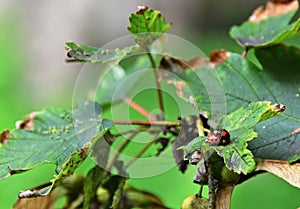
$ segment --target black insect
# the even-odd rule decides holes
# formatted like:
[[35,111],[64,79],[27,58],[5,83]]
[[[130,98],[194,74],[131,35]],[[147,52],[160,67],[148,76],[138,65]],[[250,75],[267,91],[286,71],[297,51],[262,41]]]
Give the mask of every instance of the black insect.
[[230,143],[230,135],[228,131],[224,129],[219,129],[221,130],[214,130],[213,132],[209,133],[207,138],[206,141],[208,143],[211,145],[215,146],[222,145],[224,146]]

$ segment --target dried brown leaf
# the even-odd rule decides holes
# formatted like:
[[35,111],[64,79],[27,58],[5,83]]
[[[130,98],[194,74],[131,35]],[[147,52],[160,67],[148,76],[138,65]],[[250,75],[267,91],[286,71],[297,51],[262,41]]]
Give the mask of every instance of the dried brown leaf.
[[274,160],[258,160],[256,171],[267,171],[274,174],[279,177],[283,179],[292,185],[296,187],[300,188],[300,163],[295,163],[291,164],[286,161]]
[[175,78],[173,74],[175,72],[182,72],[182,73],[187,70],[193,70],[201,67],[208,66],[212,66],[208,58],[197,56],[199,57],[194,57],[188,60],[185,60],[173,57],[166,55],[164,55],[161,60],[158,73],[159,77],[159,81],[163,79],[164,78],[172,78],[168,80],[167,79],[167,83],[172,84],[176,87],[177,94],[180,98],[184,98],[184,94],[183,89],[186,85],[186,83],[185,82],[176,80],[176,76]]
[[52,195],[47,195],[47,196],[32,198],[24,198],[18,199],[16,203],[14,204],[13,209],[53,209],[55,205],[56,197]]
[[220,50],[216,50],[211,52],[210,55],[210,61],[214,66],[218,65],[227,60],[230,55],[230,53],[226,50],[222,50],[222,49]]
[[33,130],[34,128],[34,122],[33,122],[35,118],[37,113],[35,112],[33,112],[29,114],[25,116],[24,115],[23,121],[17,121],[16,124],[16,128],[18,129]]
[[199,57],[201,56],[194,57],[188,60],[181,59],[173,57],[166,55],[164,55],[161,60],[160,64],[159,69],[165,70],[171,72],[184,72],[184,71],[189,69],[191,70],[199,68],[204,66],[208,66],[211,65],[208,59],[204,57]]
[[225,185],[219,186],[218,190],[217,191],[216,208],[217,209],[230,209],[230,203],[233,190],[235,186],[230,184],[229,185]]
[[144,14],[148,8],[147,6],[138,6],[138,11],[135,13],[140,14]]
[[5,144],[7,143],[9,138],[10,138],[11,132],[10,130],[5,130],[1,133],[0,138],[0,143]]
[[292,11],[298,9],[299,6],[298,1],[299,0],[275,0],[267,2],[267,3],[265,7],[263,6],[258,7],[249,18],[249,21],[254,23],[258,23],[270,17],[278,16]]
[[286,107],[285,105],[276,103],[275,105],[274,103],[274,110],[277,112],[281,112],[285,111]]

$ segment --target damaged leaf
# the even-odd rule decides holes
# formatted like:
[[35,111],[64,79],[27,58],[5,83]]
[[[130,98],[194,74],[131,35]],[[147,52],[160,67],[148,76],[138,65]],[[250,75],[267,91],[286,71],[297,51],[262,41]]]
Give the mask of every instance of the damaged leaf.
[[69,62],[81,61],[81,62],[102,63],[115,62],[117,63],[138,47],[134,46],[126,47],[122,49],[105,49],[97,48],[80,44],[73,42],[67,42],[65,43],[66,55],[66,61]]
[[[274,103],[281,103],[286,106],[286,110],[280,115],[269,120],[262,122],[255,126],[255,130],[258,134],[258,139],[249,142],[249,148],[253,153],[255,157],[270,159],[286,160],[292,162],[300,159],[300,155],[298,147],[300,146],[300,138],[299,134],[291,134],[295,129],[299,127],[300,115],[300,109],[297,107],[300,101],[299,92],[300,80],[298,79],[300,75],[299,69],[300,65],[299,61],[300,57],[299,50],[293,47],[279,46],[275,46],[262,49],[257,49],[256,54],[264,69],[260,69],[245,58],[237,54],[231,53],[227,60],[216,66],[216,69],[221,80],[225,91],[227,103],[227,109],[229,113],[241,106],[245,106],[254,101],[259,101],[268,100]],[[280,104],[276,109],[281,110]]]
[[235,39],[243,46],[247,48],[256,47],[262,47],[274,45],[282,42],[298,34],[300,30],[300,19],[293,23],[289,24],[298,9],[298,0],[288,0],[286,1],[277,0],[273,1],[269,1],[265,7],[260,7],[250,16],[248,21],[239,26],[233,26],[230,31],[231,37]]
[[[231,137],[231,141],[228,145],[222,146],[209,146],[213,149],[221,156],[224,160],[225,165],[231,170],[239,174],[242,173],[246,174],[252,172],[255,168],[255,162],[253,156],[251,152],[247,147],[249,141],[257,137],[257,133],[255,132],[253,128],[255,125],[263,120],[266,120],[280,113],[277,110],[275,105],[273,105],[269,102],[255,102],[257,103],[252,103],[246,108],[241,108],[233,112],[226,117],[226,122],[225,129],[229,132]],[[198,137],[191,142],[186,146],[184,148],[186,155],[190,155],[191,154],[198,149],[207,150],[207,145],[205,142],[206,137]]]
[[[83,146],[82,142],[88,142],[92,139],[91,137],[102,131],[105,128],[110,128],[112,124],[107,123],[107,127],[102,127],[100,115],[102,108],[98,108],[99,111],[95,113],[95,117],[89,118],[81,118],[84,120],[79,120],[78,114],[82,111],[86,110],[88,106],[98,106],[100,105],[90,102],[85,102],[76,110],[76,120],[74,119],[75,115],[72,115],[72,111],[58,108],[49,108],[36,113],[36,115],[33,121],[34,125],[34,130],[17,129],[12,131],[7,143],[0,148],[0,177],[3,178],[9,176],[8,165],[13,171],[30,169],[38,165],[45,163],[52,163],[56,165],[56,171],[58,174],[63,171],[62,166],[69,158],[72,153],[77,150],[80,150]],[[89,123],[89,127],[85,125]],[[88,120],[86,123],[84,119]],[[77,133],[81,133],[78,136]]]
[[292,12],[298,9],[298,1],[296,0],[275,0],[267,2],[265,7],[263,6],[258,7],[249,18],[250,23],[251,22],[258,23],[270,17],[274,17],[282,15],[287,13]]
[[247,174],[254,170],[255,166],[255,162],[253,158],[253,154],[251,152],[247,147],[247,142],[257,137],[257,133],[255,132],[253,128],[255,125],[263,120],[266,120],[274,116],[279,113],[275,108],[270,102],[255,102],[257,103],[252,103],[246,108],[241,108],[233,112],[226,117],[226,122],[225,129],[230,133],[231,137],[231,141],[228,145],[224,146],[213,146],[213,149],[223,158],[226,165],[229,169],[237,173],[242,173]]
[[183,173],[185,172],[189,163],[189,161],[185,159],[184,154],[184,150],[180,149],[178,149],[188,144],[195,138],[199,135],[197,126],[198,120],[199,120],[197,116],[190,116],[181,120],[181,130],[172,147],[173,153],[173,155],[177,164],[178,164],[179,170]]
[[1,133],[0,138],[0,149],[2,145],[2,144],[6,144],[7,143],[9,138],[10,138],[11,132],[10,130],[5,130]]

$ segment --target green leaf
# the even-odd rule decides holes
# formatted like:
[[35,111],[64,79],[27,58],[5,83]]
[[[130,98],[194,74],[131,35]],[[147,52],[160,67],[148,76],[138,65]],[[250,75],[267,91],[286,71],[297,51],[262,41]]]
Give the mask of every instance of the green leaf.
[[49,187],[41,189],[39,192],[40,195],[48,195],[50,191],[55,188],[55,187],[63,184],[65,179],[73,174],[74,174],[75,170],[81,165],[87,156],[87,154],[88,148],[82,148],[71,153],[70,157],[69,158],[66,162],[62,164],[60,173],[53,179],[51,180],[52,184]]
[[224,160],[226,167],[234,172],[239,174],[241,173],[245,174],[250,173],[255,169],[256,165],[256,164],[253,158],[253,155],[250,150],[247,149],[247,143],[244,143],[241,138],[240,141],[241,139],[240,143],[235,143],[234,145],[230,145],[222,147],[213,147],[214,149]]
[[230,31],[231,37],[235,39],[243,46],[247,48],[256,47],[263,47],[277,44],[282,42],[290,38],[299,34],[300,28],[300,19],[290,25],[289,23],[297,11],[298,7],[298,0],[293,0],[288,2],[274,1],[268,2],[265,9],[259,8],[252,14],[248,21],[239,26],[233,26]]
[[205,143],[205,141],[207,138],[207,136],[200,136],[194,139],[189,143],[186,146],[182,146],[177,149],[182,149],[184,150],[185,158],[190,158],[190,155],[195,151],[198,149],[203,147]]
[[269,119],[279,114],[281,112],[276,110],[276,105],[272,105],[271,102],[265,101],[263,102],[254,102],[250,104],[247,108],[242,107],[239,109],[228,115],[227,114],[225,128],[229,131],[235,130],[238,129],[247,129],[251,127],[253,127],[258,123],[265,120]]
[[117,63],[133,51],[137,49],[137,46],[133,45],[135,46],[126,47],[122,49],[118,49],[118,48],[113,50],[111,49],[105,49],[97,48],[80,44],[72,42],[65,42],[67,54],[66,52],[66,61],[69,62],[80,61],[85,62],[98,63],[102,63],[115,62]]
[[255,128],[259,134],[259,140],[256,140],[248,145],[256,156],[262,158],[285,160],[292,162],[299,160],[300,156],[299,148],[300,144],[300,134],[296,131],[300,126],[300,108],[299,110],[300,98],[300,51],[298,48],[281,45],[275,46],[263,49],[257,49],[255,52],[258,59],[263,67],[264,71],[269,75],[268,79],[274,95],[278,101],[282,101],[287,107],[286,111],[281,115],[269,121],[264,122]]
[[149,45],[163,33],[167,31],[171,26],[171,24],[167,24],[165,19],[158,10],[152,10],[152,9],[145,6],[143,6],[135,13],[131,14],[129,18],[130,24],[127,29],[132,34],[136,41],[140,46],[147,46]]
[[257,133],[252,129],[256,124],[263,120],[266,120],[278,114],[279,113],[270,102],[255,102],[257,103],[252,103],[246,108],[243,107],[233,112],[226,117],[226,124],[225,129],[230,132],[231,137],[231,141],[229,145],[223,146],[213,146],[213,149],[223,158],[226,165],[229,169],[239,174],[242,173],[241,172],[245,174],[249,173],[255,169],[255,162],[253,158],[253,155],[250,150],[247,149],[247,142],[257,137]]
[[[225,165],[231,170],[239,174],[242,173],[246,174],[249,173],[255,169],[255,162],[252,155],[251,151],[247,149],[247,142],[257,137],[257,133],[254,131],[253,127],[258,123],[263,120],[271,118],[279,113],[270,102],[255,102],[257,103],[252,103],[246,108],[242,107],[226,116],[226,124],[225,129],[230,133],[231,137],[231,141],[228,145],[224,146],[211,146],[224,160]],[[184,148],[186,155],[188,155],[192,153],[196,150],[200,148],[206,150],[208,150],[205,140],[208,137],[202,136],[195,139]]]
[[242,106],[247,106],[250,102],[268,100],[274,103],[283,103],[287,108],[281,115],[261,123],[254,128],[258,133],[258,139],[249,142],[249,148],[253,153],[255,157],[293,161],[300,159],[299,146],[300,142],[299,134],[292,134],[299,127],[300,115],[300,111],[298,107],[300,102],[299,92],[300,80],[299,81],[300,67],[299,63],[300,55],[299,50],[292,47],[276,46],[263,49],[257,49],[258,58],[263,66],[263,70],[259,68],[243,57],[237,54],[229,53],[228,58],[221,64],[216,67],[219,76],[222,81],[226,95],[227,101],[227,111],[231,112]]
[[[19,170],[30,169],[38,165],[46,163],[52,163],[56,165],[56,172],[59,173],[62,171],[62,165],[69,159],[71,154],[84,147],[84,143],[88,143],[92,138],[93,136],[102,131],[103,128],[110,128],[111,124],[107,123],[108,127],[103,127],[100,116],[101,108],[99,104],[87,101],[82,104],[77,110],[76,108],[74,115],[72,115],[71,110],[67,110],[58,108],[49,108],[36,113],[32,121],[34,129],[32,130],[18,129],[12,131],[7,143],[0,148],[0,178],[8,177],[8,166],[13,170]],[[85,110],[93,108],[94,110],[93,114],[90,114]],[[81,117],[83,113],[85,117]],[[69,165],[73,167],[75,165]]]
[[196,104],[201,111],[205,111],[212,119],[212,114],[220,115],[217,117],[219,119],[225,115],[226,111],[226,100],[223,88],[216,72],[212,67],[208,66],[201,66],[195,70],[187,69],[183,71],[172,71],[177,76],[176,79],[180,82],[184,81],[185,85],[183,89],[184,98],[188,101],[191,95],[194,99]]

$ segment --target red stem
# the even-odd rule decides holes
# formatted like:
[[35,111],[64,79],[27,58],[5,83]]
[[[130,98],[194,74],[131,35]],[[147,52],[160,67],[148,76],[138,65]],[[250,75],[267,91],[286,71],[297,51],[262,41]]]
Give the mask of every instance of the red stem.
[[150,121],[156,121],[156,117],[150,113],[142,107],[135,102],[129,98],[128,97],[124,97],[123,101],[127,103],[128,105],[141,114],[146,117],[149,118]]
[[115,120],[113,121],[115,124],[122,125],[137,125],[154,126],[167,126],[169,127],[180,126],[180,123],[178,122],[162,121],[142,121],[134,120],[130,121],[124,120]]

